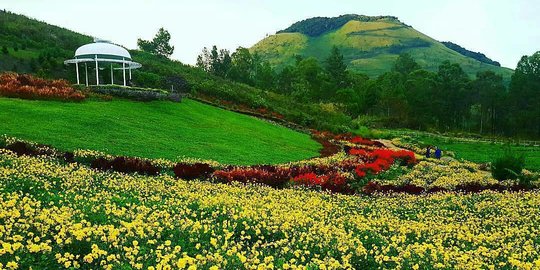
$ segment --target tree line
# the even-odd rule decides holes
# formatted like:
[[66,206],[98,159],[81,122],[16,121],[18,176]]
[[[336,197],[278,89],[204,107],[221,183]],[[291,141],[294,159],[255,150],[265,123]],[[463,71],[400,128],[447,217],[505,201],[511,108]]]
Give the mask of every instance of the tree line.
[[197,66],[212,74],[260,88],[286,95],[297,101],[308,103],[327,103],[331,109],[343,111],[361,124],[391,127],[405,127],[424,130],[451,131],[462,131],[483,134],[540,138],[540,51],[531,56],[525,56],[520,60],[508,87],[504,82],[502,76],[491,71],[478,72],[474,78],[470,78],[458,64],[446,61],[441,64],[436,72],[425,70],[408,54],[400,54],[391,70],[375,78],[349,71],[338,48],[334,47],[322,63],[314,57],[297,56],[293,64],[277,70],[259,56],[242,47],[233,52],[213,46],[210,50],[205,47],[197,59]]

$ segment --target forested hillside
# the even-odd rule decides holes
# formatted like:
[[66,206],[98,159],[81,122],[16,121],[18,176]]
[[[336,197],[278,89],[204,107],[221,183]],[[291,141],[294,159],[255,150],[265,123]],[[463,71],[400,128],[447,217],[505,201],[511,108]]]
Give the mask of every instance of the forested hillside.
[[496,66],[501,66],[499,62],[492,60],[482,53],[478,52],[473,52],[464,48],[457,44],[450,42],[440,42],[443,44],[447,47],[455,51],[456,51],[465,56],[473,58],[481,62],[489,64]]
[[433,71],[426,70],[410,54],[400,54],[388,71],[374,78],[351,71],[347,65],[346,58],[336,46],[320,61],[314,57],[296,57],[295,62],[278,71],[256,53],[251,53],[248,49],[239,48],[231,54],[226,50],[220,50],[215,46],[210,50],[205,48],[199,58],[198,65],[209,73],[279,93],[303,104],[324,103],[326,107],[347,113],[354,121],[356,126],[370,126],[396,128],[405,127],[424,130],[455,131],[504,136],[539,137],[540,113],[539,86],[540,78],[534,68],[540,64],[539,53],[522,59],[511,79],[511,83],[505,81],[502,75],[488,70],[469,76],[460,64],[444,61]]

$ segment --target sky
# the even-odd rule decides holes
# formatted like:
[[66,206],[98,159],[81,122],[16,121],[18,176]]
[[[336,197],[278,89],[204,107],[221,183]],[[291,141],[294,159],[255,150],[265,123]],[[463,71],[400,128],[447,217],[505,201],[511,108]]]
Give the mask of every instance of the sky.
[[508,68],[514,68],[522,55],[531,55],[540,49],[540,0],[410,0],[406,1],[384,0],[339,0],[329,1],[307,0],[121,0],[0,0],[0,8],[21,14],[92,36],[111,41],[135,50],[137,38],[152,39],[161,26],[171,33],[171,42],[175,47],[173,58],[189,64],[194,64],[203,47],[209,47],[213,45],[233,51],[239,46],[250,47],[267,35],[286,28],[297,21],[316,16],[331,17],[344,14],[379,15],[392,15],[419,31],[440,41],[451,41],[473,51],[480,51]]

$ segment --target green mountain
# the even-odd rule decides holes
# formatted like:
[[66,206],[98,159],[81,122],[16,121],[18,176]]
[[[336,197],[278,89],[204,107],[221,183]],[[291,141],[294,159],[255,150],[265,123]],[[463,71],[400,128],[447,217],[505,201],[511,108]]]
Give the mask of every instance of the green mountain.
[[315,57],[322,61],[326,58],[333,46],[337,46],[342,52],[349,69],[372,76],[376,76],[390,70],[398,55],[402,53],[408,53],[425,69],[435,71],[444,60],[460,64],[465,71],[471,76],[475,75],[478,71],[491,70],[502,75],[506,81],[510,80],[512,70],[476,60],[446,46],[442,43],[416,30],[412,27],[401,22],[396,17],[388,16],[379,16],[375,17],[359,15],[344,15],[332,18],[318,17],[298,22],[286,29],[264,39],[252,47],[251,51],[256,53],[279,69],[295,62],[296,56]]

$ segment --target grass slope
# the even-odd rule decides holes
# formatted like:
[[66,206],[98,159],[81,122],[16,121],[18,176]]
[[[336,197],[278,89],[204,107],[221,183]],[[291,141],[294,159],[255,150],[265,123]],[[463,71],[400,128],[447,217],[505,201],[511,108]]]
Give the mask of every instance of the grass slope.
[[163,102],[153,102],[143,103],[124,100],[115,100],[110,102],[90,101],[77,104],[47,101],[34,101],[0,98],[0,133],[54,146],[63,150],[86,149],[100,150],[111,154],[158,158],[175,159],[180,156],[210,159],[225,163],[240,164],[278,163],[309,158],[318,155],[319,144],[306,135],[251,117],[216,108],[190,100],[185,100],[181,103]]
[[511,69],[499,67],[481,62],[469,57],[464,56],[457,52],[448,48],[441,43],[419,32],[395,19],[387,18],[383,18],[373,21],[364,21],[352,20],[335,30],[329,31],[317,36],[310,36],[300,33],[287,33],[283,32],[267,37],[252,47],[251,50],[258,53],[265,59],[278,68],[294,62],[294,55],[313,56],[322,61],[326,58],[333,46],[337,46],[342,50],[345,59],[350,69],[372,76],[376,76],[390,70],[395,60],[400,53],[408,53],[425,69],[435,71],[442,62],[446,60],[460,64],[465,71],[471,76],[475,75],[478,71],[491,70],[502,75],[508,82],[512,73]]

